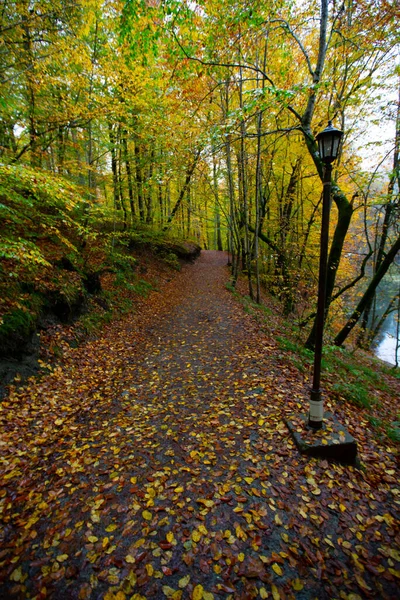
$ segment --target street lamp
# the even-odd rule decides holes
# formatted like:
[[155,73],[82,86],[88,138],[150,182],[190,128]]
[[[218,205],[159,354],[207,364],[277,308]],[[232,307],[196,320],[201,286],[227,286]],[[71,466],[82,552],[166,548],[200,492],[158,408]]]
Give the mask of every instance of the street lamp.
[[321,132],[317,136],[320,157],[324,165],[322,219],[321,230],[319,276],[315,342],[313,383],[310,395],[308,425],[315,430],[322,428],[323,416],[323,401],[320,386],[322,351],[325,313],[326,291],[327,267],[329,232],[329,218],[331,199],[332,162],[337,158],[343,132],[333,127],[330,120],[328,126]]

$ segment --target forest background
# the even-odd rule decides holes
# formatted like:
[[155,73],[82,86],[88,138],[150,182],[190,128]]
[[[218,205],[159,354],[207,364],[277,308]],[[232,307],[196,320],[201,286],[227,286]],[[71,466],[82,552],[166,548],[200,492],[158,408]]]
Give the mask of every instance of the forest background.
[[[4,345],[11,331],[31,331],[51,293],[54,305],[70,305],[85,291],[96,291],[98,274],[117,263],[125,270],[133,263],[128,250],[142,239],[155,243],[166,236],[194,240],[204,248],[229,251],[234,286],[240,272],[247,275],[250,297],[260,303],[262,287],[278,298],[283,312],[303,328],[305,345],[313,347],[323,172],[315,137],[331,121],[344,132],[344,142],[334,168],[327,301],[328,326],[333,343],[342,345],[351,333],[357,344],[369,347],[388,314],[399,311],[399,129],[398,5],[397,1],[258,1],[92,0],[2,1],[0,16],[0,108],[1,316],[0,335]],[[373,157],[365,168],[365,145],[373,148]],[[385,303],[379,295],[385,277]],[[370,129],[379,132],[379,140],[371,139]],[[386,131],[394,132],[388,146]]]

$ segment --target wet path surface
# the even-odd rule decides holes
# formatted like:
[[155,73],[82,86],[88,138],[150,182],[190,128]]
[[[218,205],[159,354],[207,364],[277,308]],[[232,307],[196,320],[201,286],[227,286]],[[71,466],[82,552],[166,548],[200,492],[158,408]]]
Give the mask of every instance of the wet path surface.
[[301,458],[295,449],[283,421],[285,410],[303,410],[305,387],[279,359],[276,342],[266,336],[225,287],[228,277],[225,254],[205,251],[194,265],[187,266],[133,318],[110,325],[102,337],[66,354],[65,361],[51,375],[10,395],[2,410],[3,477],[1,490],[3,529],[0,553],[1,598],[124,599],[150,598],[200,599],[237,598],[396,598],[396,577],[396,513],[390,480],[373,481],[355,469]]

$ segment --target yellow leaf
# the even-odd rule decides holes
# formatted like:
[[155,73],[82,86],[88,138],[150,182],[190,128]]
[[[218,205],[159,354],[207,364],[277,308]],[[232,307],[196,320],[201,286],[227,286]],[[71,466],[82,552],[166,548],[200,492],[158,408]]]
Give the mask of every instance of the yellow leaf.
[[188,575],[181,578],[178,583],[179,588],[183,589],[184,588],[187,586],[190,580],[190,575]]
[[191,536],[193,541],[196,542],[200,541],[202,535],[198,530],[194,530]]
[[238,558],[239,562],[243,562],[245,558],[245,557],[244,553],[239,553]]
[[145,568],[148,575],[150,578],[153,575],[154,571],[154,569],[151,563],[149,563],[145,565]]
[[325,543],[326,543],[333,548],[335,548],[335,546],[329,538],[325,537],[324,539]]
[[276,524],[278,525],[282,525],[282,522],[278,514],[276,514],[274,519]]
[[152,513],[148,512],[150,511],[144,510],[142,513],[142,517],[146,520],[150,521],[152,518]]
[[259,589],[259,594],[262,599],[266,599],[268,598],[268,594],[267,590],[263,587]]
[[56,560],[59,562],[63,562],[68,559],[68,555],[66,554],[61,554],[56,557]]
[[208,534],[208,530],[206,528],[203,524],[200,524],[198,527],[198,531],[204,535],[207,535]]
[[162,590],[164,594],[167,598],[172,598],[172,597],[175,592],[176,591],[172,588],[166,585],[162,587]]
[[244,477],[244,480],[250,485],[252,482],[253,484],[254,478],[248,477]]
[[92,543],[94,543],[98,541],[98,538],[95,536],[92,535],[88,536],[88,541]]
[[126,600],[126,596],[124,592],[120,590],[115,594],[115,600]]
[[313,488],[311,491],[312,494],[317,496],[321,494],[321,490],[318,488]]
[[216,574],[220,574],[222,570],[222,568],[219,564],[215,564],[217,565],[214,565],[213,569]]
[[126,554],[125,560],[126,562],[131,564],[135,563],[135,557],[129,554],[127,556]]
[[271,587],[272,595],[274,600],[281,600],[281,598],[278,589],[275,585],[272,585]]
[[116,530],[117,529],[117,525],[115,524],[111,524],[105,529],[107,533],[108,532],[112,532]]
[[92,510],[91,515],[91,520],[93,523],[97,523],[100,522],[100,517],[97,511]]
[[166,534],[166,538],[169,543],[172,543],[174,540],[174,533],[170,531]]
[[10,579],[15,582],[19,582],[21,580],[22,576],[22,567],[20,566],[11,573]]
[[357,573],[355,573],[355,578],[359,586],[363,589],[367,591],[371,591],[371,589],[362,577]]
[[289,542],[289,538],[288,534],[284,533],[282,533],[281,536],[282,540],[287,543]]
[[203,596],[203,593],[204,589],[202,585],[199,584],[194,588],[192,596],[192,600],[202,600]]
[[302,590],[304,586],[300,579],[296,578],[296,579],[292,581],[292,586],[295,591],[300,591]]
[[399,579],[400,579],[400,570],[399,570],[389,567],[389,572],[395,577]]
[[213,500],[205,499],[198,499],[197,502],[204,505],[205,506],[209,508],[215,505]]
[[281,568],[277,563],[273,563],[272,566],[273,571],[277,574],[277,575],[282,576],[283,572]]
[[396,561],[399,562],[400,562],[400,552],[397,550],[393,548],[390,548],[388,551],[391,558]]
[[132,477],[131,476],[130,481],[132,484],[136,484],[137,482],[137,477]]
[[176,487],[174,491],[176,493],[181,493],[185,490],[184,489],[181,485],[180,487]]
[[203,592],[203,600],[214,600],[214,594],[210,592],[204,591]]
[[247,538],[247,535],[241,527],[242,526],[238,525],[235,530],[235,531],[237,538],[242,539],[244,542]]

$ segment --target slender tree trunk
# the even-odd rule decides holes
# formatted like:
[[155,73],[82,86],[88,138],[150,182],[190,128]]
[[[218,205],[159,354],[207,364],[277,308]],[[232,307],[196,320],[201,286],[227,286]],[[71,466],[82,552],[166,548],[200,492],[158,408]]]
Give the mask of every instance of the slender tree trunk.
[[137,196],[138,200],[139,213],[140,221],[143,222],[145,221],[145,212],[143,194],[143,188],[142,167],[141,163],[142,159],[141,154],[141,145],[140,147],[137,137],[135,141],[134,151],[135,155],[136,179]]
[[128,147],[127,135],[127,131],[124,129],[122,140],[124,152],[124,159],[127,177],[128,190],[129,202],[132,218],[136,217],[136,212],[135,203],[133,183],[132,172],[129,154]]
[[113,189],[114,205],[116,211],[121,209],[120,195],[119,193],[120,191],[118,179],[117,156],[116,143],[116,136],[113,124],[108,120],[108,126],[110,146],[111,158],[111,164],[113,185]]
[[213,159],[213,182],[215,205],[215,246],[219,252],[223,250],[221,231],[220,203],[218,181],[216,157],[214,148],[212,153]]
[[159,223],[162,228],[164,221],[164,205],[163,192],[162,181],[163,173],[162,166],[160,163],[158,166],[158,180],[157,187],[158,193],[159,215]]
[[[251,299],[254,300],[254,295],[252,278],[250,242],[249,229],[249,217],[248,196],[247,173],[247,155],[245,146],[246,128],[244,119],[242,117],[240,124],[240,134],[239,170],[241,174],[241,182],[242,192],[244,232],[243,245],[244,261],[248,276],[249,294]],[[243,109],[243,76],[242,69],[240,66],[239,73],[239,104],[241,109]]]
[[196,167],[198,161],[200,157],[201,150],[200,149],[196,151],[194,158],[192,162],[187,169],[185,181],[182,187],[177,200],[173,209],[168,219],[166,224],[163,229],[164,232],[170,227],[171,223],[175,216],[180,206],[191,181],[191,178]]
[[[385,255],[385,248],[389,234],[389,230],[395,216],[396,200],[394,197],[395,186],[400,184],[399,154],[400,146],[400,86],[399,89],[399,95],[397,107],[395,143],[393,158],[393,166],[389,181],[387,197],[388,201],[384,209],[384,217],[382,225],[380,237],[373,269],[374,274],[381,265]],[[364,346],[369,347],[376,334],[370,331],[368,333],[371,312],[374,299],[374,295],[367,304],[363,312],[362,324],[358,344]]]
[[[127,226],[127,211],[125,202],[123,182],[122,171],[122,150],[120,142],[118,145],[118,171],[119,193],[120,199],[123,212],[123,230],[126,230]],[[119,126],[118,131],[118,138],[122,137],[121,136],[121,130]]]
[[26,86],[28,109],[28,130],[29,136],[30,162],[32,167],[40,167],[41,161],[38,152],[38,142],[39,134],[37,129],[36,116],[36,98],[35,91],[36,83],[34,80],[34,55],[31,31],[27,24],[23,26],[23,44],[25,52],[26,72]]
[[334,343],[336,345],[341,346],[357,323],[363,311],[373,295],[374,295],[377,287],[393,262],[400,249],[400,235],[386,254],[386,255],[380,266],[371,281],[367,289],[364,293],[360,301],[345,325],[335,338]]
[[148,173],[147,183],[146,206],[146,223],[151,224],[153,220],[153,216],[152,193],[152,179],[153,175],[154,161],[155,151],[153,146],[150,156],[150,163]]

